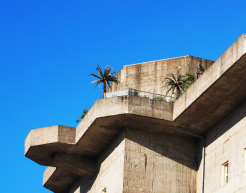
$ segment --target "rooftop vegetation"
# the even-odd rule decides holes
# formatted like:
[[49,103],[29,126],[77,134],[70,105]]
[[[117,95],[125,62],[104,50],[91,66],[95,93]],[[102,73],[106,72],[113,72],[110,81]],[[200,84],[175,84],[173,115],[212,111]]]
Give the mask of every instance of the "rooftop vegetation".
[[168,89],[166,93],[167,96],[170,91],[171,91],[172,94],[176,94],[176,96],[177,100],[179,96],[195,81],[195,76],[196,75],[187,73],[184,75],[185,74],[180,74],[179,70],[177,70],[177,75],[176,77],[173,73],[167,74],[163,82],[164,84],[163,88],[167,88]]
[[117,84],[121,82],[117,79],[116,75],[118,74],[115,72],[110,72],[114,69],[109,66],[106,66],[104,70],[104,74],[102,71],[99,65],[98,65],[96,69],[98,72],[99,76],[98,76],[94,74],[90,74],[89,76],[93,76],[98,79],[91,82],[91,84],[94,83],[98,83],[95,85],[100,87],[103,82],[104,87],[103,85],[103,92],[106,93],[107,86],[111,88],[110,84],[111,82],[115,82]]

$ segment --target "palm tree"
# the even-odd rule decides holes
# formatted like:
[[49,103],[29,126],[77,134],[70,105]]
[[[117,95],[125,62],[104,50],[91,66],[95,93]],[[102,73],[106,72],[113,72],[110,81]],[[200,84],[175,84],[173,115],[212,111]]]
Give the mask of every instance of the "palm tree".
[[78,119],[77,118],[76,123],[80,122],[80,120],[81,119],[82,120],[88,112],[89,111],[85,108],[83,111],[83,114],[80,116],[79,117],[80,119]]
[[187,83],[188,81],[189,87],[194,81],[195,83],[196,78],[197,77],[193,74],[187,73],[185,74],[186,78]]
[[176,90],[176,98],[178,98],[181,93],[186,89],[188,88],[190,82],[191,81],[187,80],[187,76],[179,73],[179,69],[177,72],[177,78],[173,73],[167,74],[167,75],[163,82],[164,82],[164,84],[163,88],[168,88],[166,95],[171,91],[172,91],[172,95]]
[[104,74],[102,71],[99,65],[98,65],[96,69],[98,71],[99,75],[100,76],[98,76],[94,74],[90,74],[89,76],[91,76],[91,75],[97,78],[98,79],[92,82],[91,81],[91,85],[93,83],[97,83],[96,87],[98,84],[100,89],[101,83],[105,84],[104,85],[103,90],[103,97],[105,92],[106,94],[106,88],[109,87],[111,88],[110,84],[111,82],[115,82],[117,84],[121,82],[119,81],[118,80],[116,76],[113,76],[118,74],[116,72],[112,72],[110,71],[114,69],[109,66],[106,66],[104,72]]

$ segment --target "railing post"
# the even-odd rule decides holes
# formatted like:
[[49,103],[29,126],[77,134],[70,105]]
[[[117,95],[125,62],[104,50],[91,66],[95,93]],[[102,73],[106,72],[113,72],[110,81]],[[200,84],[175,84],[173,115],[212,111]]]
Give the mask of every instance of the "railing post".
[[132,88],[129,88],[129,95],[133,94],[132,93]]

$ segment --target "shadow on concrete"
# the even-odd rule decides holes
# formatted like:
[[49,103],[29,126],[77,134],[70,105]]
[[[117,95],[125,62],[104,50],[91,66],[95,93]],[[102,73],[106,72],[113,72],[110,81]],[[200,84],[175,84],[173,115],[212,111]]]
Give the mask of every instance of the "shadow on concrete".
[[212,128],[206,135],[206,147],[208,146],[225,133],[229,130],[234,126],[240,122],[240,121],[246,117],[246,100],[243,102],[230,113],[226,116],[220,121],[212,127]]
[[[183,134],[187,137],[182,137],[178,135],[171,134],[160,132],[139,131],[127,129],[126,133],[126,137],[133,142],[138,144],[144,148],[147,148],[147,152],[153,156],[164,157],[174,161],[193,170],[197,171],[198,159],[198,139],[193,137],[189,137],[185,134]],[[141,153],[140,151],[136,153]],[[144,153],[142,151],[143,155],[144,157]],[[126,149],[130,147],[126,147]]]
[[80,189],[79,193],[86,193],[90,191],[94,183],[97,179],[101,168],[101,163],[103,163],[108,157],[121,143],[124,140],[125,136],[125,131],[123,128],[123,130],[118,133],[118,134],[114,139],[105,149],[97,158],[97,174],[91,179],[87,179],[82,177],[78,179],[78,180],[71,188],[71,192],[75,192],[79,187]]

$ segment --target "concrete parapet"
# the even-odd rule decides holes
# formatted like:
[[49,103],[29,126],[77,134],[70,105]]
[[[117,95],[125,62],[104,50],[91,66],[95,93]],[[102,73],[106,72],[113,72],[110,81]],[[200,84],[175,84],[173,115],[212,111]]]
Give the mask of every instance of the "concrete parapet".
[[246,70],[245,66],[246,62],[246,38],[244,33],[216,62],[206,70],[204,74],[174,103],[173,118],[177,125],[181,126],[188,129],[192,132],[199,134],[204,134],[217,122],[230,112],[245,99],[246,93],[241,91],[246,90],[245,78]]
[[131,87],[138,90],[150,92],[156,92],[154,93],[165,95],[167,90],[163,88],[163,81],[167,74],[172,73],[176,74],[179,66],[180,68],[180,73],[184,74],[187,73],[196,74],[197,70],[200,69],[200,65],[205,71],[212,65],[214,61],[188,55],[188,56],[177,57],[173,58],[166,59],[147,62],[130,65],[123,66],[119,72],[117,76],[121,83],[119,84],[112,83],[111,88],[112,86],[112,91],[123,90]]

